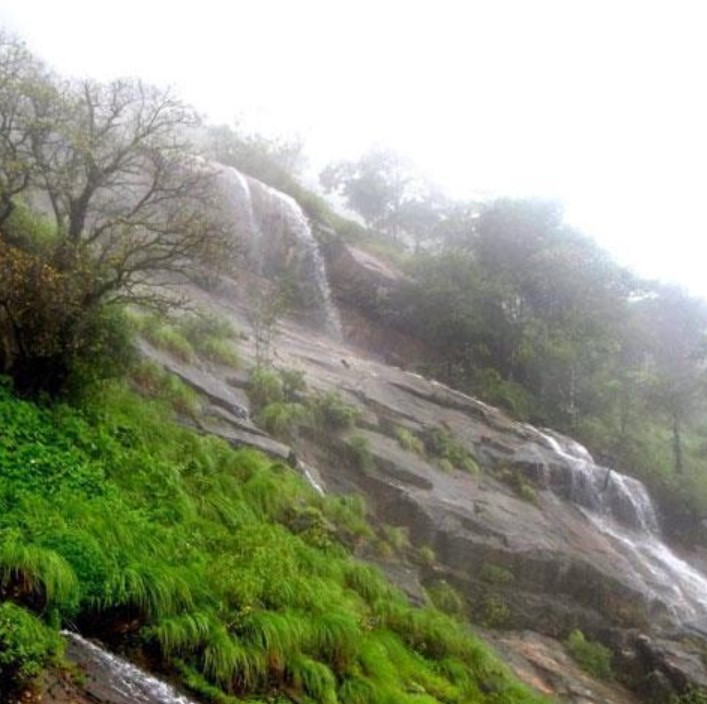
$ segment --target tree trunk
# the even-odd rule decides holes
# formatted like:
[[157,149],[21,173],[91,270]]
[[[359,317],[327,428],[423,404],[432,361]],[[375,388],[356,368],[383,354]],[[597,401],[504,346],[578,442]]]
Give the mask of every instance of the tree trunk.
[[681,438],[681,428],[680,415],[677,413],[673,413],[673,425],[672,429],[673,433],[674,468],[677,475],[683,475],[683,462]]

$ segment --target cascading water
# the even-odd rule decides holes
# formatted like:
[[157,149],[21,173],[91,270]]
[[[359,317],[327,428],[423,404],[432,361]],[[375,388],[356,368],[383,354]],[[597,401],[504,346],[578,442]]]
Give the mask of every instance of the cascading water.
[[554,456],[547,464],[544,475],[548,488],[580,506],[586,516],[602,534],[608,537],[633,572],[633,580],[641,589],[649,600],[664,604],[676,622],[707,634],[707,577],[680,558],[662,541],[658,517],[655,508],[645,487],[640,481],[596,464],[588,450],[575,441],[555,433],[533,429],[537,436],[539,445],[549,448]]
[[86,690],[98,700],[118,704],[195,704],[192,700],[179,693],[174,687],[152,676],[119,657],[104,650],[97,645],[75,633],[66,631],[61,633],[68,640],[70,658],[87,671]]
[[337,339],[341,339],[341,324],[338,312],[333,301],[327,277],[325,263],[306,216],[299,205],[293,198],[254,179],[243,174],[233,167],[218,166],[220,182],[225,201],[224,208],[226,216],[233,221],[241,238],[247,242],[250,259],[258,272],[266,275],[289,276],[300,285],[303,281],[311,287],[316,304],[320,307],[322,322],[327,332]]

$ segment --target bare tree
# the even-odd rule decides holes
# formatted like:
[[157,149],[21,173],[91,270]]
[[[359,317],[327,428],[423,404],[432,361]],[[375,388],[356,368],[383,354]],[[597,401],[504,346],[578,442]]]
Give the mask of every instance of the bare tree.
[[[16,277],[26,274],[22,287],[3,294],[0,333],[7,332],[11,320],[12,339],[26,341],[4,358],[6,369],[19,360],[29,378],[37,365],[35,356],[46,357],[49,349],[57,362],[42,363],[48,372],[79,348],[87,324],[104,305],[123,301],[165,306],[176,303],[173,285],[229,262],[229,236],[214,181],[218,173],[192,149],[188,136],[199,117],[170,91],[156,88],[137,80],[117,80],[110,83],[62,81],[43,70],[18,41],[0,37],[0,223],[0,256]],[[30,301],[45,301],[32,287],[46,285],[49,275],[67,282],[55,321],[57,332],[53,346],[32,344]],[[53,233],[43,242],[8,237],[7,220],[19,196],[52,215]],[[18,300],[18,290],[26,291],[26,300]],[[21,250],[35,259],[28,263]],[[29,276],[34,272],[45,272],[47,276]]]
[[0,32],[0,227],[4,224],[12,213],[15,205],[15,199],[29,188],[32,174],[31,153],[31,132],[36,127],[33,117],[31,96],[37,89],[41,82],[42,68],[33,58],[20,41],[4,32]]
[[213,171],[206,162],[197,158],[184,134],[197,123],[197,116],[167,90],[160,90],[136,81],[119,81],[104,85],[89,81],[60,87],[54,101],[35,100],[36,113],[45,116],[46,131],[32,133],[37,188],[47,196],[56,222],[59,244],[57,263],[60,268],[72,268],[78,260],[90,260],[96,268],[96,285],[84,303],[88,305],[109,300],[129,300],[159,297],[155,289],[162,273],[188,274],[199,261],[213,266],[222,261],[227,236],[219,214]]

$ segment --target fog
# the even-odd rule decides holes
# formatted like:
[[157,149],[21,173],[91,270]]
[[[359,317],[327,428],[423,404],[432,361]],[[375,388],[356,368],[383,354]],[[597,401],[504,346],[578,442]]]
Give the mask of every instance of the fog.
[[707,220],[701,200],[707,151],[707,110],[700,86],[707,50],[701,38],[702,12],[700,3],[676,2],[476,2],[262,2],[139,3],[132,0],[112,5],[70,0],[60,4],[38,0],[6,0],[0,10],[0,22],[26,39],[32,49],[60,72],[104,78],[135,74],[153,82],[172,84],[213,121],[230,122],[237,118],[268,133],[301,134],[313,173],[332,159],[356,156],[373,144],[390,146],[407,154],[454,196],[535,195],[558,197],[566,204],[567,216],[640,273],[678,281],[707,296],[707,281],[701,273]]

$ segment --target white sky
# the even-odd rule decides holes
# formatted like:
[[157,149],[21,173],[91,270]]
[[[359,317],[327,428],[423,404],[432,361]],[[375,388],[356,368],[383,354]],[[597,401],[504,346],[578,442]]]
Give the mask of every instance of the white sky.
[[301,133],[313,164],[355,156],[373,144],[387,144],[406,153],[454,195],[493,194],[557,196],[566,203],[568,217],[640,273],[680,282],[707,297],[707,2],[636,0],[207,0],[192,2],[145,0],[1,0],[0,23],[23,37],[34,51],[62,73],[103,78],[132,75],[176,87],[183,97],[215,121],[228,122],[241,115],[268,131]]

